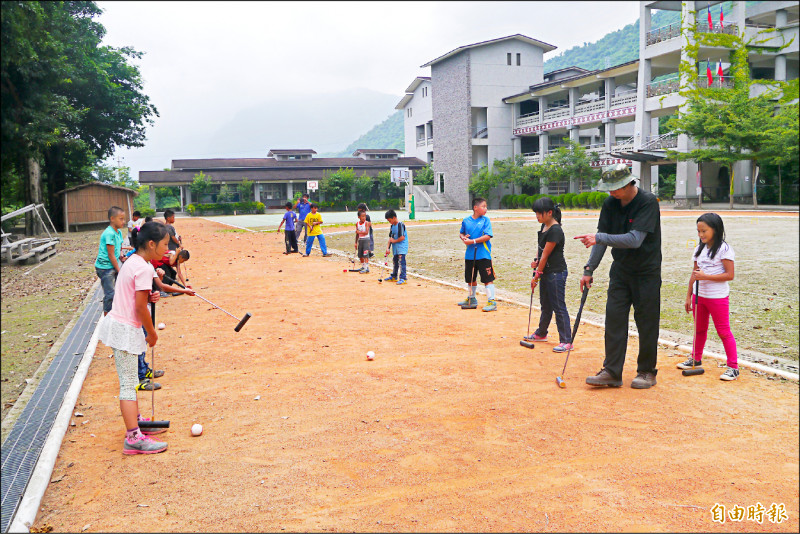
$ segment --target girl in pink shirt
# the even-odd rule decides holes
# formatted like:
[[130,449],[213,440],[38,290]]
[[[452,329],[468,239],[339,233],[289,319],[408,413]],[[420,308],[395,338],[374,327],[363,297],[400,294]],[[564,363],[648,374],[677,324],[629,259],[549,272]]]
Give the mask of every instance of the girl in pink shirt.
[[[155,272],[150,261],[161,258],[167,250],[169,237],[165,225],[157,222],[147,222],[141,228],[137,236],[137,250],[122,266],[117,277],[115,288],[115,298],[110,312],[101,319],[98,329],[98,339],[113,349],[120,386],[119,398],[120,408],[126,429],[126,435],[123,445],[123,454],[150,454],[162,452],[167,449],[167,443],[156,441],[146,436],[140,431],[138,423],[139,412],[136,391],[138,381],[138,355],[156,344],[158,338],[148,308]],[[146,330],[147,335],[143,334],[142,327]]]

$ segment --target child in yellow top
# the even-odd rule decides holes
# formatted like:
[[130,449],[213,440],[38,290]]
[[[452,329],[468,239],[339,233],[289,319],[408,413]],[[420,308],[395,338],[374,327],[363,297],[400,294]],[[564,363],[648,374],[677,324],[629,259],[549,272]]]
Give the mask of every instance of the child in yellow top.
[[326,241],[321,228],[323,221],[321,214],[318,213],[318,205],[315,203],[311,203],[311,213],[307,215],[304,221],[307,227],[306,250],[302,257],[308,257],[310,253],[315,237],[319,239],[319,244],[323,257],[327,257],[330,256],[327,251]]

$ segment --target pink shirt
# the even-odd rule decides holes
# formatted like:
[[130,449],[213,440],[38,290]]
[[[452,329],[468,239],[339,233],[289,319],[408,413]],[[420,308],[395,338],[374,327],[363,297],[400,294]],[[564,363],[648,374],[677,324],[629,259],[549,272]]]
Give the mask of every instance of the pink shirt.
[[153,280],[155,273],[153,266],[137,254],[132,254],[123,264],[118,274],[116,283],[112,309],[108,314],[121,323],[141,328],[142,324],[136,313],[135,306],[135,291],[146,290],[149,294],[152,289]]

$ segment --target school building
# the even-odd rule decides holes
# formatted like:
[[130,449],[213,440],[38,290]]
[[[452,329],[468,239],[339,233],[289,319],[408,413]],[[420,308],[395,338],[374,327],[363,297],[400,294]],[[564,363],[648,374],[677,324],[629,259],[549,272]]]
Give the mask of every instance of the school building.
[[344,168],[352,168],[357,176],[367,175],[374,178],[393,167],[404,167],[417,172],[425,166],[425,162],[415,157],[405,157],[401,151],[394,149],[357,149],[351,157],[333,158],[316,158],[314,149],[270,149],[266,158],[226,158],[173,160],[169,171],[139,171],[139,184],[150,186],[150,207],[155,210],[156,200],[154,187],[179,186],[181,210],[189,204],[202,202],[206,199],[193,199],[190,187],[196,174],[203,172],[212,182],[212,194],[217,193],[223,184],[235,187],[245,179],[254,182],[254,199],[264,203],[267,208],[280,208],[298,192],[307,193],[307,181],[321,181],[325,174]]
[[[732,13],[724,13],[724,23],[720,23],[721,2],[693,0],[640,1],[639,60],[591,71],[575,67],[544,73],[543,56],[556,46],[519,34],[461,46],[420,66],[430,69],[430,76],[415,77],[395,109],[404,111],[405,154],[433,165],[435,186],[415,187],[415,195],[427,197],[431,204],[469,210],[471,196],[467,188],[472,174],[496,160],[523,154],[526,164],[535,165],[570,138],[598,155],[597,166],[625,162],[641,179],[641,187],[656,190],[659,165],[676,165],[676,205],[686,207],[697,204],[700,192],[713,201],[728,200],[731,182],[726,168],[714,163],[677,162],[666,157],[666,149],[688,150],[696,146],[688,136],[659,131],[659,118],[676,113],[686,100],[677,93],[682,84],[678,64],[687,58],[687,43],[693,43],[695,32],[736,33],[754,40],[748,59],[754,78],[786,81],[798,78],[798,3],[792,1],[734,2]],[[752,162],[743,160],[734,167],[734,198],[737,203],[752,201]],[[723,87],[733,82],[728,75],[730,48],[701,47],[697,56],[722,67],[723,76],[714,75],[714,83]],[[657,10],[681,11],[681,22],[662,28],[652,28],[652,16]],[[587,191],[588,184],[573,182],[551,183],[542,192],[557,193]],[[491,202],[496,207],[502,195],[514,191],[514,186],[504,186]],[[699,72],[706,73],[706,60],[698,65]],[[707,24],[707,11],[713,12],[712,25]]]

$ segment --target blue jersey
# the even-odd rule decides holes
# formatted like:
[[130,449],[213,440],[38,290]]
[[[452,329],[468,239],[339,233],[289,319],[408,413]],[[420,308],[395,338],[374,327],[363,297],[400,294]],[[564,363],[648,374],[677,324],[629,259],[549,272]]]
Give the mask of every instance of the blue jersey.
[[311,206],[309,202],[300,201],[297,205],[297,208],[299,216],[298,217],[300,221],[305,221],[306,216],[311,212]]
[[[475,219],[470,215],[463,220],[460,229],[460,233],[468,235],[470,239],[477,239],[484,235],[493,236],[490,219],[485,216]],[[465,259],[491,259],[491,240],[481,243],[467,245],[465,253]]]
[[288,231],[295,231],[295,220],[297,219],[297,215],[292,211],[287,211],[283,218],[285,222],[285,229]]
[[390,237],[396,239],[402,236],[406,236],[404,240],[398,243],[392,243],[392,249],[393,255],[404,255],[408,253],[408,235],[405,226],[401,221],[396,225],[392,225],[390,229]]

